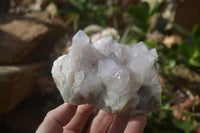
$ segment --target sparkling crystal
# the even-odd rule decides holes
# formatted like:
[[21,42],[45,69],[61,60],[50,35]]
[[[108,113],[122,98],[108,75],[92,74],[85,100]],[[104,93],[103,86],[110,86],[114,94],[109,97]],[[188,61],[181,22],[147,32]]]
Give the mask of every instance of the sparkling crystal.
[[125,46],[116,42],[110,37],[105,37],[96,41],[92,44],[90,43],[89,38],[83,31],[79,31],[72,39],[72,45],[69,49],[69,53],[60,57],[56,60],[54,62],[52,69],[52,74],[55,82],[65,102],[68,102],[75,105],[87,103],[94,105],[110,113],[125,114],[135,115],[140,114],[145,114],[151,112],[160,108],[161,104],[161,93],[162,89],[158,77],[158,64],[155,62],[158,56],[155,48],[148,51],[148,50],[144,43],[140,42],[132,47]]

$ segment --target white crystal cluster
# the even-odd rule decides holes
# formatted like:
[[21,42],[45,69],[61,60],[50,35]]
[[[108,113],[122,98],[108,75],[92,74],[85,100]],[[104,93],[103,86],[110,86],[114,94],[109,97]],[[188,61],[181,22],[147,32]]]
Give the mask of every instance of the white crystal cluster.
[[157,55],[156,49],[148,50],[144,43],[140,42],[132,47],[128,47],[118,43],[110,37],[105,37],[91,44],[88,36],[83,31],[79,31],[73,38],[72,46],[69,49],[69,53],[58,58],[54,63],[52,69],[52,74],[55,82],[65,102],[67,102],[76,105],[87,103],[94,105],[110,113],[128,114],[133,115],[144,114],[159,109],[161,105],[161,86],[158,77],[158,64],[156,63]]

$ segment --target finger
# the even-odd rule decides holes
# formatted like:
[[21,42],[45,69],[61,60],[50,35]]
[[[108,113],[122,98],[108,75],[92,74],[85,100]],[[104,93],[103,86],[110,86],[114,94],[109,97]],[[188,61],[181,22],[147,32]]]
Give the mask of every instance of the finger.
[[66,103],[65,103],[61,105],[55,109],[49,112],[48,113],[46,117],[46,119],[51,119],[47,121],[50,122],[52,121],[50,120],[58,122],[61,126],[65,126],[71,119],[74,115],[76,111],[77,107],[77,106]]
[[93,120],[89,130],[88,133],[105,133],[107,131],[111,124],[113,119],[114,115],[113,115],[102,110],[99,110],[98,114],[97,114]]
[[144,127],[145,129],[146,121],[146,116],[133,116],[129,121],[125,130],[124,133],[143,133]]
[[109,133],[122,133],[124,130],[127,124],[129,119],[129,115],[116,115],[116,116],[108,132]]
[[94,107],[94,106],[86,104],[84,105],[80,105],[78,108],[76,113],[69,123],[63,128],[65,133],[72,131],[76,132],[77,133],[81,132],[90,116],[92,114]]
[[46,132],[51,133],[55,132],[55,133],[61,130],[62,132],[62,127],[68,123],[74,115],[76,111],[77,106],[72,105],[67,103],[65,103],[61,105],[55,109],[47,113],[47,114],[44,120],[40,126],[37,131],[37,133],[41,133]]

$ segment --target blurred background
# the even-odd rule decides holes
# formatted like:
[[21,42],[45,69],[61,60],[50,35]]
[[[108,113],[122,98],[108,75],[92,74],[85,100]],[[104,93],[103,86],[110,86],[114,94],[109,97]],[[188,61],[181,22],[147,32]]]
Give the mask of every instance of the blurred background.
[[159,55],[158,63],[160,64],[160,73],[159,77],[163,87],[162,97],[163,105],[159,111],[148,114],[148,121],[144,133],[200,133],[200,14],[200,1],[196,0],[98,0],[0,0],[0,133],[34,133],[48,111],[63,103],[62,99],[54,84],[50,73],[53,61],[59,56],[68,52],[68,48],[71,44],[71,37],[80,29],[84,30],[91,38],[91,43],[105,36],[111,36],[122,44],[131,46],[135,44],[139,41],[144,41],[148,48],[156,48]]

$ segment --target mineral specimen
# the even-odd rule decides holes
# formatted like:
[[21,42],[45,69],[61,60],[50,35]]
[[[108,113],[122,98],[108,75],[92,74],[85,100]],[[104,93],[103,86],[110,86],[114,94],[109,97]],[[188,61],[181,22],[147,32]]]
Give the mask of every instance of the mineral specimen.
[[87,103],[94,105],[110,113],[121,114],[128,114],[133,115],[144,114],[159,109],[161,105],[161,85],[158,78],[158,64],[155,62],[158,56],[155,48],[148,51],[148,50],[144,43],[140,42],[132,47],[129,47],[118,43],[110,37],[105,37],[91,44],[88,36],[83,31],[79,31],[73,38],[72,45],[69,49],[69,53],[58,58],[54,63],[52,69],[52,74],[55,82],[65,102],[68,102],[75,105]]

